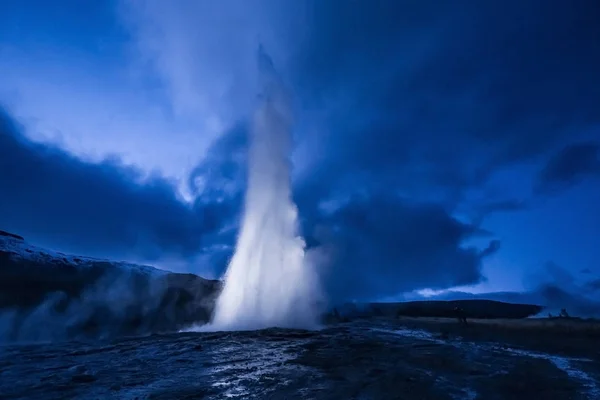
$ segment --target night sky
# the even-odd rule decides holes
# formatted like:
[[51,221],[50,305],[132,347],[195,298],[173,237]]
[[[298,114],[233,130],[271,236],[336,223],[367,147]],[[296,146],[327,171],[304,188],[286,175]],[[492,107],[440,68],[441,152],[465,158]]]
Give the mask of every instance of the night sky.
[[450,1],[422,0],[306,0],[137,1],[5,0],[0,3],[0,228],[25,236],[32,243],[72,253],[142,262],[177,271],[189,271],[208,277],[221,277],[234,246],[244,192],[248,122],[257,100],[256,50],[262,42],[293,95],[295,117],[293,186],[310,257],[317,264],[328,294],[333,299],[400,299],[433,294],[444,296],[482,294],[491,298],[511,298],[517,291],[589,307],[600,300],[600,22],[600,4],[595,0]]

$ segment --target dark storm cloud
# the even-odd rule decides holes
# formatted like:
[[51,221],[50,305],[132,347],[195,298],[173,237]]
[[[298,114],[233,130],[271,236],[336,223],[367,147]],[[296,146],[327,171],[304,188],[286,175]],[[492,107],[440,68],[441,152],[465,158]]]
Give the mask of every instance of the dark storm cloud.
[[477,233],[477,227],[462,223],[449,215],[442,207],[431,204],[412,204],[398,197],[383,194],[360,198],[354,198],[330,214],[321,216],[319,221],[314,222],[314,235],[317,242],[317,256],[322,263],[319,267],[324,275],[328,293],[335,299],[345,298],[366,299],[376,296],[389,296],[419,288],[440,288],[477,283],[482,279],[480,270],[482,258],[494,253],[498,248],[499,242],[492,241],[487,249],[482,251],[462,246],[462,242]]
[[592,272],[589,268],[585,268],[581,270],[580,273],[583,274],[591,274]]
[[600,176],[600,144],[593,142],[587,142],[568,145],[552,156],[539,174],[536,189],[541,192],[550,192],[566,188],[588,177],[595,176]]
[[594,279],[594,280],[587,282],[584,287],[586,291],[593,292],[599,294],[600,294],[600,279]]
[[211,145],[203,162],[194,168],[188,178],[188,187],[194,195],[202,194],[206,197],[218,199],[237,196],[244,187],[245,179],[246,152],[248,141],[247,126],[243,124],[238,124],[219,138]]
[[509,200],[494,201],[488,202],[484,202],[478,210],[484,215],[497,212],[502,212],[519,211],[527,208],[527,204],[522,200],[508,199]]
[[[485,196],[482,202],[468,204],[472,222],[459,221],[455,216],[470,190],[482,189],[496,170],[521,162],[536,161],[570,137],[600,121],[596,99],[600,89],[600,23],[595,1],[468,1],[458,6],[448,1],[309,0],[307,6],[305,41],[294,51],[290,80],[300,107],[299,122],[319,127],[315,136],[298,129],[297,139],[308,155],[302,175],[295,179],[294,195],[298,203],[305,237],[332,299],[380,297],[423,288],[440,289],[482,281],[481,261],[499,250],[501,242],[493,241],[479,249],[464,246],[464,242],[485,232],[479,225],[490,213],[521,210],[527,205],[510,193],[502,192],[502,197]],[[192,172],[188,182],[191,192],[199,196],[189,208],[177,199],[171,186],[159,177],[140,184],[136,173],[114,163],[88,164],[48,146],[29,143],[13,131],[2,131],[0,220],[2,228],[72,246],[81,252],[119,255],[129,251],[147,254],[152,249],[182,254],[203,255],[216,272],[222,272],[234,245],[243,192],[247,138],[243,126],[233,128],[211,148],[206,161]]]
[[203,257],[202,270],[197,270],[200,274],[209,272],[218,277],[224,272],[233,253],[239,225],[239,218],[242,211],[244,193],[246,178],[246,163],[248,140],[248,127],[244,124],[238,124],[220,137],[212,144],[205,159],[192,170],[188,179],[188,185],[191,193],[197,196],[193,208],[213,217],[205,221],[205,226],[211,229],[203,231],[203,239],[201,253]]
[[598,317],[600,314],[600,293],[597,279],[593,279],[581,282],[567,269],[552,262],[548,262],[545,266],[545,270],[546,274],[541,278],[539,282],[534,282],[532,293],[538,294],[548,307],[557,311],[562,308],[566,308],[571,315],[581,316]]
[[478,226],[482,225],[486,218],[492,214],[501,213],[507,213],[527,210],[529,206],[525,201],[516,199],[492,200],[487,201],[484,199],[476,201],[474,204],[466,204],[460,207],[460,210],[472,217],[472,223]]
[[[325,224],[336,231],[325,238],[336,249],[330,284],[358,295],[383,294],[426,287],[441,288],[481,281],[479,269],[482,258],[499,250],[499,241],[492,241],[485,250],[464,249],[463,240],[483,231],[478,225],[492,213],[524,210],[530,205],[510,190],[493,190],[475,203],[467,196],[474,190],[486,191],[495,172],[523,163],[538,162],[557,146],[600,122],[600,111],[595,100],[600,92],[600,26],[596,23],[600,10],[592,1],[557,2],[551,1],[467,2],[458,7],[446,2],[339,1],[311,2],[307,39],[298,53],[294,78],[307,115],[318,118],[322,127],[315,136],[302,137],[311,149],[312,170],[300,181],[296,195],[304,217],[326,207],[336,209]],[[472,225],[459,223],[451,215],[456,211],[472,216]],[[393,198],[403,195],[419,206],[411,208]],[[360,202],[343,205],[352,196],[364,196]],[[384,203],[370,193],[387,193]],[[422,204],[438,204],[433,209]],[[526,186],[530,177],[521,178]]]
[[21,133],[20,128],[4,113],[0,113],[0,222],[4,229],[16,232],[37,243],[89,255],[132,258],[151,260],[167,255],[189,257],[197,254],[204,245],[203,237],[219,230],[229,217],[230,209],[217,201],[208,200],[191,207],[180,201],[173,186],[161,177],[151,177],[143,181],[135,169],[121,165],[117,160],[108,160],[99,164],[88,163],[72,156],[53,146],[29,142]]
[[[196,271],[222,273],[233,250],[243,195],[247,138],[245,127],[241,125],[231,130],[213,145],[205,162],[196,168],[189,178],[190,189],[198,195],[195,202],[189,206],[178,199],[172,186],[158,176],[142,183],[137,172],[115,162],[87,163],[51,146],[29,142],[7,117],[3,116],[0,140],[0,180],[2,191],[0,199],[0,219],[5,229],[20,233],[37,243],[86,254],[114,257],[159,258],[166,255],[185,257],[195,256],[204,263]],[[445,287],[478,282],[482,278],[480,273],[481,259],[497,250],[497,243],[482,251],[461,246],[463,240],[477,233],[479,228],[458,221],[438,205],[414,203],[386,193],[351,198],[338,204],[330,211],[325,210],[310,196],[298,196],[305,199],[300,205],[305,232],[313,242],[311,251],[324,257],[318,262],[331,299],[358,298],[396,294],[401,291],[424,287]]]
[[447,2],[339,1],[311,2],[309,35],[297,57],[299,67],[294,75],[307,107],[326,109],[323,119],[326,126],[310,144],[328,160],[320,167],[319,182],[312,186],[328,193],[340,186],[393,186],[413,196],[441,199],[453,206],[462,199],[465,190],[484,185],[496,169],[516,163],[533,160],[551,150],[558,141],[577,134],[579,129],[600,122],[600,109],[596,104],[600,89],[600,27],[597,23],[600,11],[594,1],[547,1],[467,2],[458,7]]

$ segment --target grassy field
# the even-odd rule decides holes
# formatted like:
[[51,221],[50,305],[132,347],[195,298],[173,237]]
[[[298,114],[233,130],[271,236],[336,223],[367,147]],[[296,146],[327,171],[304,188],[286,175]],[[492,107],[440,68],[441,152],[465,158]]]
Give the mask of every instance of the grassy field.
[[[577,334],[596,335],[600,336],[600,320],[591,319],[569,318],[528,318],[526,319],[469,319],[467,324],[475,326],[492,327],[496,329],[536,331],[540,332],[558,334]],[[408,321],[434,324],[439,325],[457,325],[457,320],[453,318],[413,318],[403,317],[399,319],[408,322]]]
[[445,338],[460,338],[467,340],[496,342],[512,346],[521,346],[542,351],[594,358],[600,360],[600,320],[589,320],[574,318],[540,318],[518,319],[469,319],[466,326],[459,324],[456,319],[448,318],[416,318],[403,317],[396,319],[398,325],[412,329],[424,329]]

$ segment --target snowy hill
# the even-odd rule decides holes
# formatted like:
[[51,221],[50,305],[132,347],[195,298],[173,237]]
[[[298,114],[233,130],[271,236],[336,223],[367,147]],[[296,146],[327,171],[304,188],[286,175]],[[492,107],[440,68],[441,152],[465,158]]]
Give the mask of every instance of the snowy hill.
[[48,267],[57,266],[59,267],[68,265],[78,268],[90,268],[103,263],[108,268],[119,268],[133,272],[157,276],[167,274],[170,272],[149,266],[122,262],[118,262],[89,257],[74,256],[55,251],[50,250],[35,246],[26,242],[24,238],[13,233],[0,230],[0,252],[6,254],[14,261],[25,261],[39,264]]
[[113,268],[120,268],[134,272],[157,276],[166,274],[169,272],[149,266],[135,264],[123,262],[117,262],[104,259],[69,255],[35,246],[28,243],[21,236],[0,230],[0,251],[6,254],[14,261],[27,261],[41,264],[47,267],[68,265],[79,268],[89,268],[102,263],[107,263],[106,267]]
[[[128,334],[137,334],[178,330],[190,324],[207,322],[210,318],[216,297],[221,289],[221,282],[205,279],[195,275],[173,273],[148,266],[64,254],[32,245],[17,235],[0,230],[0,340],[19,340],[106,336]],[[41,323],[44,327],[43,331],[39,329]]]

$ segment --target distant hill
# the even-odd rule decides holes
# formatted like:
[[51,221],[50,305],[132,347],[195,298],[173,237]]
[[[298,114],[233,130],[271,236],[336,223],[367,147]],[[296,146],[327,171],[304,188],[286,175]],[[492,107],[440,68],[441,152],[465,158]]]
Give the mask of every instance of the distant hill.
[[204,323],[210,319],[222,282],[214,280],[208,280],[192,274],[173,273],[148,266],[69,255],[44,249],[27,243],[21,236],[0,230],[0,340],[37,339],[109,336],[174,331],[194,323]]
[[344,315],[349,316],[383,316],[394,317],[398,316],[419,317],[444,317],[455,318],[456,314],[453,308],[458,307],[462,308],[467,318],[480,318],[484,319],[497,318],[525,318],[538,314],[543,308],[542,306],[527,304],[515,304],[489,300],[452,300],[450,301],[417,301],[394,303],[372,303],[360,306],[349,304],[340,308],[340,312]]

